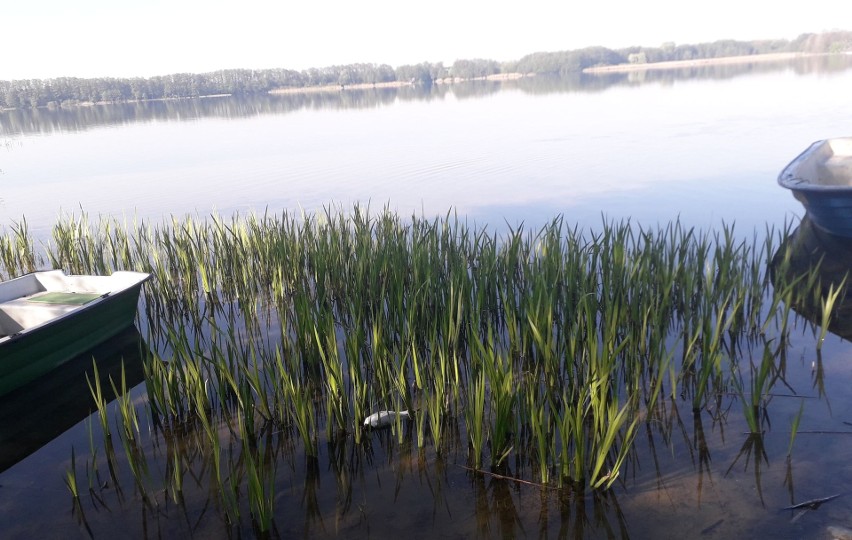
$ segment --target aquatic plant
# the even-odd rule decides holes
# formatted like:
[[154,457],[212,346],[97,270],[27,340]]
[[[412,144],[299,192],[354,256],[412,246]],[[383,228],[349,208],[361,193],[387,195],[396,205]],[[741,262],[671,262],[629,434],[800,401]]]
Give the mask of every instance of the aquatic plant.
[[[684,228],[677,222],[655,228],[603,221],[598,231],[571,229],[559,217],[535,232],[511,227],[502,235],[471,227],[454,215],[429,219],[355,207],[350,213],[328,209],[318,215],[267,215],[174,219],[159,225],[70,217],[55,226],[46,253],[51,265],[83,273],[129,268],[150,271],[155,278],[145,290],[139,325],[154,352],[145,362],[145,400],[131,401],[122,383],[112,383],[118,399],[116,420],[131,472],[141,493],[153,479],[146,463],[165,463],[163,492],[180,501],[192,460],[177,443],[155,458],[134,450],[144,436],[138,420],[150,416],[155,437],[194,428],[207,477],[229,524],[248,514],[262,532],[274,527],[276,472],[270,461],[269,432],[276,433],[285,454],[304,456],[305,467],[314,466],[325,444],[339,448],[349,438],[365,453],[372,443],[404,445],[415,430],[421,457],[429,445],[440,460],[454,439],[464,441],[470,466],[476,470],[531,467],[541,484],[596,490],[610,488],[628,463],[637,431],[662,408],[659,401],[685,399],[695,412],[708,409],[735,388],[751,433],[759,434],[770,388],[783,378],[783,357],[791,305],[820,286],[813,274],[772,284],[767,271],[777,238],[789,232],[766,230],[766,239],[741,239],[727,226],[715,234]],[[4,245],[22,244],[0,258],[5,274],[16,273],[34,250],[22,227]],[[410,411],[415,425],[410,431],[396,415],[389,434],[363,428],[363,419],[376,410]],[[91,384],[106,445],[110,437],[104,397],[97,381]],[[840,288],[821,294],[825,328]]]
[[72,446],[71,455],[70,468],[66,471],[64,479],[66,485],[75,501],[79,501],[79,493],[76,472],[76,458],[74,449]]
[[0,262],[5,270],[0,273],[0,277],[8,279],[29,272],[33,272],[43,264],[42,258],[35,253],[35,243],[29,231],[26,219],[22,217],[21,221],[12,223],[10,233],[0,234]]

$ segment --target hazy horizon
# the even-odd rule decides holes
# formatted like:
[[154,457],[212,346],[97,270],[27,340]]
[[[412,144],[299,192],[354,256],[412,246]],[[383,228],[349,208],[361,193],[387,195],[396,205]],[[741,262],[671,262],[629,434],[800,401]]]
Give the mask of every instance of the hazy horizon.
[[747,3],[725,0],[701,8],[668,0],[652,0],[642,3],[619,0],[603,5],[568,6],[533,0],[519,9],[515,3],[474,1],[460,4],[442,0],[403,10],[396,2],[377,0],[366,6],[333,0],[321,5],[287,5],[271,0],[247,0],[236,9],[224,0],[150,0],[145,6],[102,0],[83,0],[76,4],[49,0],[39,3],[16,3],[3,9],[7,43],[17,43],[15,53],[6,55],[0,69],[0,80],[119,77],[148,77],[178,73],[204,73],[228,69],[305,69],[360,63],[402,65],[424,62],[451,64],[457,59],[487,58],[501,62],[516,60],[529,53],[579,49],[592,46],[620,49],[633,46],[656,47],[664,43],[693,44],[728,39],[740,40],[793,39],[799,35],[834,30],[838,21],[852,21],[852,3],[816,0],[806,10],[762,0]]
[[[318,66],[310,66],[306,68],[296,69],[287,66],[255,67],[255,68],[236,66],[220,68],[203,72],[180,72],[158,73],[143,76],[139,75],[119,76],[114,78],[125,79],[162,77],[179,73],[187,73],[194,75],[230,70],[252,69],[257,70],[286,70],[303,71],[311,69],[322,69],[335,66],[361,64],[372,65],[382,65],[378,62],[357,61],[347,64],[329,64]],[[540,50],[527,52],[517,58],[496,61],[503,63],[517,61],[527,55],[537,53],[550,53],[573,49],[562,49],[558,50],[546,51]],[[85,79],[96,79],[101,77],[82,77],[70,74],[51,77],[31,77],[32,80],[45,80],[65,77]],[[790,42],[790,38],[761,38],[757,39],[741,39],[736,41],[746,42],[769,41],[785,39]],[[593,47],[602,47],[614,50],[618,50],[632,47],[609,47],[599,44],[593,44],[580,48]],[[711,43],[718,40],[712,40],[708,42],[701,42],[677,43],[677,45],[697,45],[703,43]],[[406,64],[399,64],[390,66],[395,69]],[[486,57],[478,57],[479,59],[492,60],[497,59]],[[836,29],[825,32],[836,31],[849,31],[845,29]],[[445,67],[450,67],[453,63],[444,63]],[[474,58],[464,58],[460,57],[455,60],[464,59],[471,60]],[[438,63],[425,59],[423,62]],[[104,76],[104,78],[113,78],[112,76]],[[7,81],[16,79],[0,79]],[[648,49],[652,46],[643,46]]]

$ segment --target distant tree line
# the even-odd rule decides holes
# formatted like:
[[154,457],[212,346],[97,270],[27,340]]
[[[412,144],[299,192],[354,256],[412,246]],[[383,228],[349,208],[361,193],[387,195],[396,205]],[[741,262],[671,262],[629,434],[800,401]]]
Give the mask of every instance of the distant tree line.
[[356,89],[344,92],[297,92],[273,95],[255,94],[240,98],[127,101],[100,107],[26,108],[5,111],[0,116],[0,134],[12,137],[23,134],[83,131],[94,127],[125,124],[129,119],[172,121],[190,121],[209,117],[238,118],[324,108],[343,109],[370,109],[403,101],[439,101],[451,96],[458,100],[486,96],[510,87],[529,94],[544,95],[555,93],[582,93],[599,92],[617,86],[635,86],[644,83],[672,84],[678,81],[700,79],[726,79],[759,72],[767,73],[784,70],[799,74],[845,72],[852,68],[852,55],[805,56],[789,63],[772,63],[700,65],[676,70],[649,70],[636,79],[636,74],[620,73],[592,74],[577,72],[564,75],[544,75],[505,81],[474,79],[455,84],[413,85]]
[[314,87],[332,85],[374,84],[402,80],[431,84],[433,79],[446,73],[442,64],[425,63],[411,66],[401,66],[395,69],[388,65],[354,64],[296,71],[287,69],[266,69],[262,70],[232,69],[200,74],[181,73],[147,78],[100,78],[88,79],[69,77],[7,81],[0,81],[0,108],[22,108],[96,103],[197,97],[222,94],[249,95],[266,93],[273,89]]
[[651,63],[669,61],[704,59],[786,52],[819,53],[837,53],[852,50],[852,31],[836,31],[817,34],[803,34],[794,40],[770,40],[748,41],[724,40],[693,45],[677,45],[668,42],[659,47],[633,47],[616,50],[600,47],[594,47],[567,51],[534,53],[523,57],[518,61],[505,64],[502,69],[507,72],[566,74],[576,72],[590,67],[628,63]]
[[459,59],[447,68],[441,63],[426,62],[394,68],[385,64],[353,64],[303,70],[275,69],[252,70],[232,69],[200,74],[181,73],[147,78],[97,78],[89,79],[70,77],[0,81],[0,107],[13,109],[62,106],[91,103],[105,103],[200,97],[221,94],[244,95],[264,94],[272,90],[337,85],[344,87],[353,85],[403,82],[429,86],[436,80],[445,78],[476,79],[503,73],[572,74],[593,66],[697,59],[785,52],[830,53],[852,50],[852,31],[835,31],[816,34],[804,34],[793,40],[734,41],[727,40],[691,45],[664,44],[656,48],[634,47],[616,50],[600,47],[592,47],[575,50],[533,53],[514,61],[501,64],[489,59]]

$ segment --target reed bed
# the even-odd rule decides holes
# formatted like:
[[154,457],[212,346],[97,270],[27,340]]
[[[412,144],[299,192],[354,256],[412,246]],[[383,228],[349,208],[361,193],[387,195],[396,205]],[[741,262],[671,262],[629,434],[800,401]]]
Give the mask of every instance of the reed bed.
[[[57,223],[40,259],[23,221],[0,239],[0,268],[7,277],[32,269],[41,260],[74,273],[100,273],[124,268],[150,272],[155,278],[145,286],[139,325],[153,353],[146,363],[144,414],[134,411],[130,400],[118,400],[117,429],[107,426],[102,388],[95,388],[105,439],[117,436],[126,452],[136,490],[163,490],[177,503],[195,466],[188,456],[203,456],[204,468],[228,523],[239,522],[246,508],[258,533],[274,529],[275,488],[282,453],[315,463],[323,445],[369,444],[375,435],[362,421],[378,410],[410,411],[410,421],[398,414],[388,429],[398,443],[413,436],[417,448],[440,459],[450,451],[451,440],[461,441],[471,470],[518,474],[554,488],[605,490],[618,480],[638,432],[671,400],[687,398],[694,412],[715,410],[721,396],[740,395],[750,432],[760,434],[768,389],[784,376],[789,307],[820,288],[814,276],[770,281],[769,262],[791,227],[743,240],[729,225],[714,233],[688,229],[677,222],[654,228],[603,221],[598,231],[580,231],[558,218],[539,230],[511,229],[501,235],[470,225],[451,213],[441,218],[410,217],[358,207],[309,215],[288,214],[176,219],[157,225],[69,216]],[[148,457],[138,444],[141,417],[151,418],[151,429],[168,443]],[[821,305],[827,319],[838,293],[834,288]],[[165,470],[159,481],[147,463],[153,459]],[[782,256],[778,275],[785,276]]]

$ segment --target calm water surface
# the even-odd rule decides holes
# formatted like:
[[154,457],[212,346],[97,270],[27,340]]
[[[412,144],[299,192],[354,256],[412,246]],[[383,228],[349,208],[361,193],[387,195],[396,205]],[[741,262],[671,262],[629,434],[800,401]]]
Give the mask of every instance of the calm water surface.
[[25,216],[34,230],[47,229],[61,212],[121,215],[157,220],[173,215],[320,209],[327,205],[351,206],[354,202],[438,216],[452,209],[479,222],[540,224],[558,213],[582,224],[598,224],[601,214],[650,224],[680,216],[691,224],[717,225],[720,220],[735,221],[744,228],[782,222],[801,211],[791,197],[774,185],[781,167],[813,140],[847,134],[852,105],[847,98],[852,87],[852,69],[801,74],[791,67],[727,78],[683,78],[640,84],[625,77],[600,88],[587,81],[541,89],[516,85],[467,89],[439,87],[424,96],[408,97],[401,91],[336,102],[333,96],[306,103],[285,95],[244,103],[230,97],[156,106],[98,106],[74,116],[47,111],[7,114],[0,137],[0,181],[3,185],[0,218],[5,224]]
[[[449,211],[495,229],[522,222],[535,228],[560,214],[570,223],[595,228],[604,216],[651,225],[679,218],[685,225],[712,228],[731,221],[745,234],[799,220],[802,207],[774,181],[783,166],[816,139],[850,134],[852,70],[836,59],[831,70],[787,66],[757,71],[683,73],[644,81],[636,75],[562,82],[535,81],[435,88],[428,94],[407,89],[326,96],[273,96],[253,99],[215,98],[186,102],[94,107],[78,111],[0,112],[0,225],[25,218],[34,234],[44,238],[60,213],[119,216],[158,221],[172,216],[321,210],[325,205],[389,207],[405,214],[445,215]],[[623,481],[604,497],[583,496],[469,475],[461,459],[437,460],[383,434],[375,435],[366,458],[348,472],[333,468],[334,452],[357,455],[354,448],[324,448],[319,470],[288,460],[289,482],[276,493],[278,530],[283,537],[492,536],[590,537],[823,538],[828,525],[852,526],[852,499],[842,498],[802,515],[780,509],[795,502],[844,492],[852,481],[851,350],[846,340],[830,334],[819,359],[815,356],[812,333],[804,329],[792,345],[786,392],[808,396],[792,461],[786,461],[789,427],[803,400],[774,396],[765,448],[748,447],[738,403],[731,401],[730,423],[692,414],[687,401],[671,400],[667,424],[646,423]],[[214,515],[215,498],[198,487],[183,521],[160,516],[180,510],[139,505],[130,486],[118,502],[88,504],[88,530],[74,515],[64,479],[73,446],[79,456],[89,453],[87,422],[53,434],[55,439],[0,474],[0,525],[7,537],[113,537],[120,526],[126,537],[221,537],[224,526]]]

